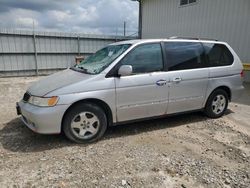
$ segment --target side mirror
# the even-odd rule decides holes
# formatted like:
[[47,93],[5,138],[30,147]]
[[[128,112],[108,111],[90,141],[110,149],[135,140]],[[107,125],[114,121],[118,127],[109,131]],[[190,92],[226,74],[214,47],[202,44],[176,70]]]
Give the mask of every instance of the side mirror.
[[123,65],[119,68],[118,73],[118,75],[121,76],[127,76],[132,74],[133,70],[132,66],[130,65]]

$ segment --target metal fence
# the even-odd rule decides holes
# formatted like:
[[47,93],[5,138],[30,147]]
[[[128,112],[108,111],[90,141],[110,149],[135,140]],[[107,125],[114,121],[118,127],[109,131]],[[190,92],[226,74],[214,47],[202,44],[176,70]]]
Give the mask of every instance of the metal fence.
[[25,76],[49,74],[62,69],[72,66],[75,62],[75,57],[80,55],[87,56],[93,53],[106,45],[117,41],[131,39],[131,37],[111,36],[102,35],[66,33],[50,32],[42,32],[5,30],[1,29],[0,32],[0,77],[13,76]]

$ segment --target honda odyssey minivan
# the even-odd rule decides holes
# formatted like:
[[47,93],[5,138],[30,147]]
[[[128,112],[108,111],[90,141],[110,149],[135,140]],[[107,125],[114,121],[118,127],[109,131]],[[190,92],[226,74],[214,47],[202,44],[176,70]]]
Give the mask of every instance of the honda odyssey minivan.
[[109,126],[134,121],[199,110],[203,111],[208,117],[215,118],[221,117],[227,109],[228,103],[238,97],[243,89],[242,82],[242,65],[240,59],[234,51],[227,43],[212,40],[190,39],[177,39],[130,40],[111,44],[95,53],[69,69],[51,75],[33,84],[24,95],[22,100],[17,103],[17,111],[25,125],[35,132],[45,134],[51,134],[64,132],[69,139],[75,142],[82,143],[95,141],[102,137]]

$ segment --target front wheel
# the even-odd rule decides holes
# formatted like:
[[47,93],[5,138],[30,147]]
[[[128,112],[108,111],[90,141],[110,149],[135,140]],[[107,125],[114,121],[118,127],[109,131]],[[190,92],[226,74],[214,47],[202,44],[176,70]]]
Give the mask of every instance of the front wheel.
[[225,111],[227,110],[228,104],[228,95],[225,91],[221,89],[217,89],[210,95],[207,101],[205,109],[205,113],[208,117],[213,118],[218,118],[224,115]]
[[63,122],[63,130],[66,136],[71,140],[78,143],[82,143],[93,142],[97,140],[102,137],[105,132],[107,128],[107,119],[105,114],[103,110],[98,106],[94,104],[88,103],[83,103],[72,107],[65,115]]

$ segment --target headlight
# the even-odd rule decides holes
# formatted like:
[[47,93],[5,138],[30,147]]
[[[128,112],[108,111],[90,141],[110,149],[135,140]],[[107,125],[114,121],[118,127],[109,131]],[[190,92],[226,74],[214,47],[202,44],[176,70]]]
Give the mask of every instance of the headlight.
[[51,97],[41,97],[31,96],[28,102],[31,104],[38,106],[44,107],[48,107],[55,106],[57,104],[59,97],[55,96]]

